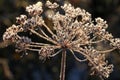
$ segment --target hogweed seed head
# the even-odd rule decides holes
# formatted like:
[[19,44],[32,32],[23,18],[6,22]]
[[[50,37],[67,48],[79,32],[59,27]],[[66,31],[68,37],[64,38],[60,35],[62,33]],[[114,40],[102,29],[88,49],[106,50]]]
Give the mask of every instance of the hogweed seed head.
[[16,23],[20,24],[24,24],[27,18],[27,16],[25,15],[20,15],[20,17],[16,17]]
[[46,4],[45,4],[48,8],[53,9],[57,8],[58,7],[60,6],[56,3],[51,3],[50,1],[46,1]]
[[6,31],[3,36],[3,40],[11,40],[16,41],[14,40],[18,38],[17,35],[18,32],[22,32],[23,30],[23,28],[15,25],[13,24],[12,26],[7,29],[6,30]]
[[26,51],[26,47],[27,49],[26,45],[30,43],[31,41],[32,40],[27,37],[23,37],[25,36],[21,37],[20,38],[20,39],[16,41],[16,43],[15,47],[17,47],[16,51],[18,52],[25,51]]
[[42,6],[42,2],[38,2],[35,4],[31,5],[27,7],[26,6],[26,10],[31,16],[40,15],[43,11]]
[[[54,32],[51,30],[45,22],[45,20],[43,19],[41,14],[46,14],[42,7],[44,4],[41,2],[39,2],[30,6],[26,7],[26,11],[31,15],[31,17],[27,17],[27,15],[20,15],[22,16],[16,18],[17,20],[16,22],[20,24],[18,25],[13,25],[7,29],[6,28],[6,32],[3,35],[3,41],[11,39],[15,41],[13,42],[16,43],[16,48],[17,48],[21,51],[34,51],[39,53],[40,59],[44,59],[55,56],[63,51],[69,50],[72,53],[76,60],[80,62],[88,60],[89,61],[89,65],[93,68],[90,69],[94,72],[96,72],[101,76],[107,78],[108,78],[110,74],[113,70],[113,65],[108,63],[105,59],[105,53],[108,53],[116,49],[116,48],[120,49],[120,39],[118,38],[113,38],[112,34],[106,31],[107,27],[108,27],[107,22],[99,17],[94,20],[96,21],[92,21],[91,14],[83,9],[76,7],[78,8],[76,8],[70,4],[65,4],[62,6],[60,6],[56,3],[51,3],[50,1],[46,1],[45,6],[48,8],[52,9],[56,9],[50,18],[51,18],[53,25]],[[17,34],[20,32],[29,32],[34,34],[41,38],[51,43],[42,43],[41,41],[37,42],[34,42],[30,39],[26,37],[23,37]],[[107,50],[104,50],[100,51],[95,48],[93,44],[97,44],[104,41],[108,41],[109,46],[111,46],[111,48]],[[77,52],[85,57],[85,59],[80,59],[73,53]],[[59,7],[63,10],[65,14],[61,14],[58,8]],[[45,30],[41,28],[45,28],[50,35],[44,31]],[[36,28],[39,28],[40,31],[36,30]],[[79,21],[78,17],[82,17],[81,18]]]

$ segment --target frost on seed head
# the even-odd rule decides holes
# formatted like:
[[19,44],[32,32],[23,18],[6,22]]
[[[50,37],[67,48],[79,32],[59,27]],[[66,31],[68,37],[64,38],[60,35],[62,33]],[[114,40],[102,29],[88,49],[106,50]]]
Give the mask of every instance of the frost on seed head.
[[[73,55],[76,60],[80,62],[87,61],[89,61],[88,65],[91,66],[91,70],[93,74],[99,73],[98,74],[101,76],[105,78],[108,78],[110,74],[113,70],[113,66],[112,64],[108,64],[108,62],[105,58],[105,54],[110,52],[116,49],[120,49],[120,39],[118,38],[114,38],[111,33],[110,33],[107,31],[106,30],[108,26],[107,22],[103,19],[99,17],[94,20],[92,18],[90,13],[78,7],[76,8],[70,4],[65,4],[61,6],[59,4],[50,2],[51,1],[46,1],[45,5],[41,2],[37,2],[36,4],[30,5],[26,7],[26,10],[30,16],[24,15],[20,15],[20,17],[16,17],[16,23],[17,21],[18,25],[13,24],[11,27],[9,27],[3,35],[3,39],[4,41],[8,40],[12,40],[16,45],[16,48],[20,50],[21,51],[31,51],[38,52],[40,57],[40,59],[44,59],[55,56],[63,51],[69,50]],[[18,33],[22,33],[20,32],[29,32],[47,41],[47,43],[43,43],[41,40],[37,42],[32,41],[32,40],[27,37],[23,37],[18,34]],[[99,51],[94,45],[94,44],[98,44],[102,42],[106,42],[107,41],[110,48],[106,50],[103,50]],[[51,30],[44,20],[44,14],[47,15],[49,14],[49,11],[52,11],[52,14],[50,15],[49,16],[53,25],[53,27],[52,25],[53,30]],[[84,59],[82,59],[78,58],[75,54],[77,52],[78,54],[82,54],[84,57]],[[63,14],[60,12],[61,10],[57,9],[58,7],[65,13]],[[48,9],[48,13],[46,10],[45,11],[43,7],[44,5],[45,9]],[[81,17],[81,19],[78,18]],[[47,34],[46,32],[47,30]]]

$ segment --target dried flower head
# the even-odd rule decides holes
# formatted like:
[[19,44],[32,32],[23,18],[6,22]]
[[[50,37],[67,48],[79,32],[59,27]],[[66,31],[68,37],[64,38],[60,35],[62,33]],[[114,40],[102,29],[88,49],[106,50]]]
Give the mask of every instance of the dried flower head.
[[25,15],[20,15],[20,17],[16,17],[16,23],[20,24],[24,24],[27,18],[27,16]]
[[50,1],[46,1],[46,6],[51,9],[55,9],[56,8],[60,6],[56,3],[51,3]]
[[[54,23],[53,27],[54,31],[51,30],[47,25],[42,17],[41,13],[42,14],[44,14],[45,11],[43,11],[42,5],[45,5],[41,2],[36,2],[38,3],[26,7],[26,11],[32,16],[27,18],[27,16],[26,15],[22,15],[19,17],[17,17],[17,21],[15,21],[19,23],[19,25],[13,25],[7,29],[5,33],[3,35],[3,39],[4,41],[12,38],[16,44],[16,48],[20,49],[22,51],[34,51],[39,53],[40,59],[45,59],[47,58],[56,56],[58,54],[62,53],[62,58],[60,80],[64,80],[65,66],[66,50],[69,50],[73,55],[77,61],[81,62],[85,61],[89,61],[89,65],[92,67],[91,69],[93,73],[98,73],[100,77],[108,78],[110,74],[113,70],[113,65],[108,63],[105,59],[105,53],[108,53],[116,49],[116,48],[120,49],[120,39],[118,38],[113,38],[112,34],[111,34],[108,32],[106,30],[108,26],[106,21],[105,21],[99,17],[94,20],[96,21],[92,21],[91,14],[83,9],[76,7],[78,8],[73,8],[75,7],[70,4],[65,4],[62,6],[59,7],[64,11],[65,14],[61,14],[58,8],[54,13],[51,18],[53,25]],[[49,42],[50,43],[42,43],[41,41],[37,42],[34,42],[27,38],[28,37],[23,37],[17,34],[20,32],[28,32],[32,33],[45,40]],[[103,50],[99,51],[98,48],[97,50],[93,44],[97,44],[105,41],[107,41],[110,47],[111,48],[107,50]],[[48,8],[53,9],[57,8],[59,5],[56,3],[51,3],[50,1],[46,1],[46,4],[45,4]],[[84,59],[82,59],[78,58],[75,54],[75,52],[76,52],[83,55],[84,57]],[[46,33],[44,29],[48,30],[47,31],[47,33]],[[48,35],[48,31],[49,33],[51,35]],[[39,30],[35,30],[38,29],[39,27]],[[78,18],[81,17],[81,19]]]
[[31,5],[27,7],[26,6],[26,11],[32,16],[38,15],[42,13],[43,11],[42,6],[42,2],[38,2],[35,4]]
[[13,24],[12,26],[7,29],[6,30],[6,31],[3,36],[3,40],[9,40],[16,41],[14,40],[18,39],[18,35],[17,34],[18,32],[22,32],[23,30],[23,28],[15,25]]

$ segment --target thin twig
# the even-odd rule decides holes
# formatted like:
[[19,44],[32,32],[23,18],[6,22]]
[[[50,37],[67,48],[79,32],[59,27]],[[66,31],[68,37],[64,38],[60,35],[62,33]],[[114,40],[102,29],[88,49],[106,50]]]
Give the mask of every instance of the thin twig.
[[32,47],[36,48],[39,47],[37,48],[46,47],[52,47],[57,48],[61,48],[61,46],[57,46],[49,45],[35,45],[27,44],[26,47]]
[[94,44],[99,43],[105,40],[101,39],[101,40],[95,41],[90,42],[90,44]]
[[44,39],[55,44],[57,44],[57,42],[53,40],[43,36],[34,30],[30,29],[31,32]]
[[56,35],[57,34],[54,34],[48,26],[44,23],[43,26],[47,29],[49,33],[56,37],[56,39],[58,39]]
[[70,50],[74,57],[77,61],[82,62],[87,61],[87,59],[82,59],[84,60],[79,59],[74,53],[73,50],[70,49]]
[[52,57],[53,57],[59,54],[62,50],[61,48],[60,50],[55,53],[49,56]]
[[99,51],[97,50],[98,53],[108,53],[116,49],[116,47],[114,48],[103,51]]
[[27,50],[38,52],[40,51],[40,49],[36,49],[28,48],[24,48]]
[[41,29],[40,28],[41,33],[46,37],[51,39],[51,37],[50,37]]
[[30,44],[35,45],[40,45],[47,46],[51,44],[40,43],[34,42],[30,42]]

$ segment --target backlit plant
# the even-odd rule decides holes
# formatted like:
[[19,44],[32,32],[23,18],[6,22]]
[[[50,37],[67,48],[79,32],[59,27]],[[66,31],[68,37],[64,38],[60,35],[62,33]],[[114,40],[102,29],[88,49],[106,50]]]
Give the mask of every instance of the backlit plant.
[[[45,5],[41,2],[38,2],[35,4],[26,7],[26,10],[29,14],[29,16],[25,15],[20,15],[20,17],[16,17],[16,19],[17,25],[14,24],[6,30],[6,31],[3,35],[3,40],[6,41],[11,41],[11,43],[14,43],[18,52],[24,52],[31,51],[38,52],[39,56],[40,59],[44,60],[47,58],[56,56],[58,54],[62,54],[61,62],[60,79],[60,80],[64,80],[65,78],[66,57],[66,52],[70,51],[71,53],[77,61],[82,62],[83,62],[87,61],[89,66],[91,66],[92,75],[93,74],[98,73],[101,78],[108,78],[110,74],[113,70],[113,65],[107,63],[109,62],[105,60],[105,55],[110,52],[116,49],[120,49],[120,39],[118,38],[113,38],[112,34],[106,31],[107,27],[108,27],[107,22],[102,19],[99,17],[94,20],[92,20],[91,15],[88,11],[87,13],[84,9],[78,8],[73,7],[71,4],[65,4],[61,6],[56,3],[51,3],[50,1],[46,1]],[[25,36],[22,36],[18,35],[22,32],[25,32],[23,33],[29,32],[36,35],[41,38],[47,41],[46,44],[44,41],[44,43],[40,41],[36,42],[34,42],[29,38]],[[45,7],[52,11],[52,14],[47,14],[48,18],[52,21],[53,26],[52,27],[52,31],[50,28],[46,23],[43,17],[43,14],[46,14],[44,8],[42,7]],[[109,44],[110,48],[107,50],[100,50],[96,49],[95,44],[101,43],[102,42],[106,42]],[[84,59],[81,59],[76,56],[75,53],[84,55]]]

